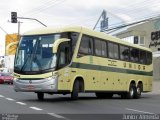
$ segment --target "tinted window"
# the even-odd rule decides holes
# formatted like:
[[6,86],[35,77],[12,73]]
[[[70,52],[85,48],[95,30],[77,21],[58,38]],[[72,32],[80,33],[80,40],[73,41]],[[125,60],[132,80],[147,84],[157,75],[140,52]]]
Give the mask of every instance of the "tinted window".
[[108,43],[108,54],[110,58],[114,58],[114,56],[113,53],[114,55],[113,43]]
[[81,42],[80,46],[79,53],[89,54],[93,54],[93,42],[92,38],[91,38],[87,36],[83,36]]
[[72,53],[74,50],[78,39],[79,33],[71,33],[70,37],[72,42]]
[[95,39],[95,54],[99,56],[107,56],[106,49],[106,42],[104,41],[100,41],[102,40]]
[[110,58],[119,59],[119,53],[118,48],[118,44],[112,43],[109,42],[108,44],[108,48],[109,56]]
[[102,47],[102,56],[107,56],[107,45],[105,41],[101,41]]
[[152,53],[147,52],[147,60],[146,58],[147,62],[148,65],[152,63]]
[[139,62],[139,50],[135,48],[131,48],[130,51],[130,60],[134,62]]
[[68,63],[69,65],[70,60],[69,53],[69,46],[66,46],[69,44],[65,43],[63,43],[60,45],[59,54],[58,67],[59,68],[66,66]]
[[142,64],[146,64],[146,52],[144,51],[140,51],[140,63]]
[[120,46],[120,58],[121,60],[125,60],[128,61],[129,60],[130,52],[129,47],[124,46]]

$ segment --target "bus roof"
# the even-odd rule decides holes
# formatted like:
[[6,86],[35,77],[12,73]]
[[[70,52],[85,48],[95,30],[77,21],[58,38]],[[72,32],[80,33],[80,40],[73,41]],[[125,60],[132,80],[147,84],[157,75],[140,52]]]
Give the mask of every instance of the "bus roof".
[[137,45],[130,43],[124,41],[118,38],[107,34],[103,32],[98,32],[84,27],[78,26],[69,26],[65,27],[61,27],[53,28],[48,27],[44,28],[34,29],[23,34],[26,35],[39,35],[50,34],[64,32],[82,32],[84,34],[88,35],[102,39],[114,42],[128,46],[129,46],[141,49],[146,50],[151,52],[151,49],[138,45]]

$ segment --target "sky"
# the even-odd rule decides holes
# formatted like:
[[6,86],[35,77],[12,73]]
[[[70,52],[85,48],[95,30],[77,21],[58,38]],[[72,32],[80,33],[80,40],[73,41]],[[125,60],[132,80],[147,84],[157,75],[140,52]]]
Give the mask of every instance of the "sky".
[[[109,27],[111,27],[122,24],[123,23],[129,23],[151,17],[160,15],[160,4],[159,0],[133,0],[135,1],[127,0],[1,0],[0,7],[0,26],[5,32],[0,29],[0,56],[4,55],[5,47],[5,38],[6,32],[10,34],[15,33],[17,33],[18,29],[18,24],[9,22],[12,20],[10,20],[11,12],[17,12],[18,17],[24,17],[35,18],[39,20],[48,26],[52,26],[54,27],[58,26],[71,25],[76,25],[88,27],[92,29],[97,21],[103,9],[107,11],[107,14],[109,18]],[[42,25],[35,21],[18,19],[21,23],[20,29],[20,33],[22,34],[27,31],[36,28],[44,27]],[[100,26],[97,26],[97,30],[98,28]]]

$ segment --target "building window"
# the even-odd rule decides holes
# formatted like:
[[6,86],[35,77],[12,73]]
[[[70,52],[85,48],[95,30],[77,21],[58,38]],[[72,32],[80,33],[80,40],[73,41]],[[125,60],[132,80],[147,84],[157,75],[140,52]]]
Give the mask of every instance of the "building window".
[[130,43],[141,45],[145,45],[145,36],[130,36],[128,37],[122,39],[122,40]]
[[138,36],[134,36],[134,42],[132,43],[137,44],[139,43],[139,37]]
[[140,36],[139,43],[141,45],[145,45],[145,37],[144,36]]

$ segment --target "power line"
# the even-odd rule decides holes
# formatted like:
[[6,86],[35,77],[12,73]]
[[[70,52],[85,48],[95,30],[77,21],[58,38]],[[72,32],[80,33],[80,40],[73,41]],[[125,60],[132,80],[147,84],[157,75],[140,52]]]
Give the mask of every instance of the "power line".
[[[149,5],[150,6],[152,6],[151,2],[152,4],[153,0],[147,0],[146,2],[146,0],[142,2],[138,2],[135,6],[134,4],[126,5],[128,6],[121,9],[117,9],[116,7],[116,10],[112,10],[112,12],[116,13],[117,12],[122,11],[126,13],[131,13],[131,11],[134,11],[138,9],[136,8],[143,8]],[[126,9],[131,9],[132,7],[132,10],[128,10]],[[159,1],[156,2],[159,3]],[[155,2],[156,0],[153,1]],[[137,6],[137,4],[138,4],[138,5]],[[154,4],[153,5],[154,7]],[[157,4],[156,3],[156,5],[157,5]],[[142,7],[142,5],[143,5],[143,6]],[[125,10],[124,11],[124,9],[125,9]]]
[[111,28],[107,29],[104,29],[103,32],[107,31],[111,31],[114,30],[119,29],[130,26],[141,23],[146,22],[152,20],[160,19],[157,17],[152,18],[154,17],[150,18],[139,21],[127,24],[122,24],[122,25]]
[[[51,7],[52,7],[59,4],[63,3],[63,2],[67,0],[53,0],[55,1],[50,1],[47,3],[46,1],[45,5],[43,5],[39,7],[35,8],[32,10],[30,11],[33,11],[34,9],[36,10],[29,15],[33,15],[41,13],[43,10],[43,12]],[[47,5],[46,6],[46,4],[47,4]]]

